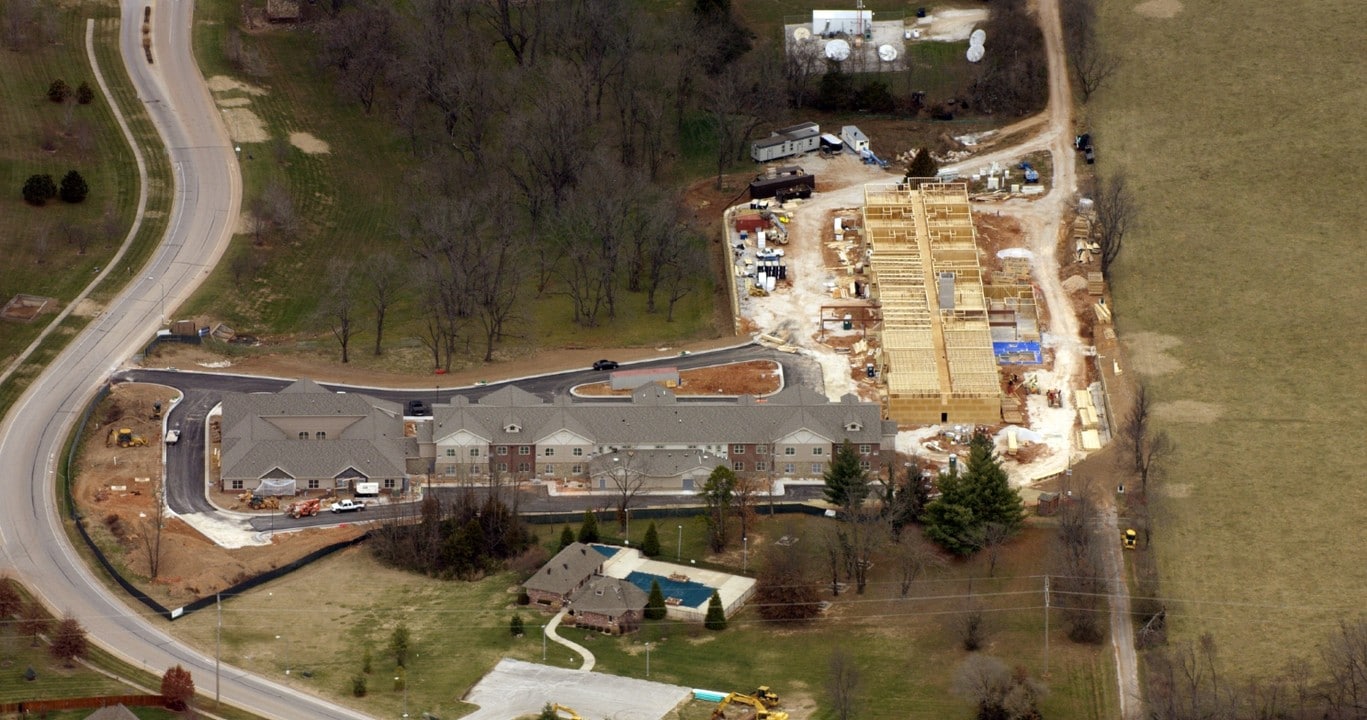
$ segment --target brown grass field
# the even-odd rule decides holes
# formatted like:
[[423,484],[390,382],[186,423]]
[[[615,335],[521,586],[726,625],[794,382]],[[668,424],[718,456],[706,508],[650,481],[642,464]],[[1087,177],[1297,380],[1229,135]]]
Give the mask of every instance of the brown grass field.
[[[1294,654],[1312,657],[1335,623],[1367,608],[1367,569],[1357,548],[1367,491],[1363,484],[1361,428],[1367,420],[1357,383],[1367,369],[1362,356],[1364,285],[1363,208],[1350,179],[1362,164],[1361,119],[1367,100],[1361,81],[1367,73],[1360,32],[1367,6],[1346,0],[1296,5],[1278,3],[1112,2],[1103,2],[1103,33],[1126,64],[1084,111],[1097,140],[1099,171],[1125,170],[1142,206],[1142,225],[1126,245],[1114,285],[1116,321],[1130,351],[1130,365],[1184,421],[1163,423],[1179,445],[1163,479],[1163,512],[1154,540],[1175,640],[1212,632],[1230,669],[1241,672],[1272,673]],[[1154,8],[1178,11],[1170,20],[1140,13]]]

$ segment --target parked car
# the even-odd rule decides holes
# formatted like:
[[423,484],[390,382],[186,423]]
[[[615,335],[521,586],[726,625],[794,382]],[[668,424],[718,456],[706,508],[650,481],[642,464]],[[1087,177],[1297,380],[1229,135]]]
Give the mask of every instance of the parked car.
[[173,429],[168,431],[165,437],[165,444],[169,445],[173,445],[178,442],[180,435],[180,429]]
[[348,499],[344,499],[330,505],[329,509],[333,513],[337,513],[359,511],[365,510],[366,506],[364,502]]
[[598,371],[611,370],[615,370],[619,368],[619,362],[603,359],[593,363],[593,370]]
[[422,417],[430,415],[430,409],[423,400],[411,400],[406,403],[405,415],[413,417]]

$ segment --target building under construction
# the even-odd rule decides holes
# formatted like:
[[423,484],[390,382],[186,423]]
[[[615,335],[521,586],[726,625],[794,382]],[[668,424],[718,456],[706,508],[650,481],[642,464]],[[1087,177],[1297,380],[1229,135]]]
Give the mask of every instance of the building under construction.
[[880,302],[883,320],[880,365],[887,388],[888,417],[902,424],[973,423],[991,424],[1001,421],[1002,396],[967,189],[964,183],[924,183],[918,187],[906,184],[870,184],[865,187],[864,224],[870,249],[871,295]]

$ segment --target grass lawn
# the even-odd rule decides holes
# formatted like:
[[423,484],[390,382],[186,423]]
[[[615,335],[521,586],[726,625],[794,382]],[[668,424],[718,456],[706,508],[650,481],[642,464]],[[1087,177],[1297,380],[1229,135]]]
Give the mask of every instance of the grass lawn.
[[1134,3],[1103,2],[1103,34],[1126,63],[1089,106],[1101,172],[1125,169],[1141,206],[1141,224],[1128,242],[1115,275],[1115,315],[1132,364],[1166,403],[1157,417],[1179,445],[1164,474],[1164,513],[1154,537],[1173,635],[1180,640],[1212,631],[1226,660],[1238,671],[1271,672],[1293,655],[1312,656],[1340,617],[1356,617],[1367,604],[1367,564],[1345,544],[1360,533],[1367,488],[1362,482],[1361,431],[1367,420],[1359,383],[1367,370],[1360,339],[1366,334],[1362,200],[1351,180],[1362,165],[1361,132],[1367,55],[1316,49],[1358,47],[1367,5],[1335,0],[1288,13],[1284,4],[1264,1],[1229,5],[1189,3],[1171,20],[1134,13]]
[[[0,266],[0,304],[19,293],[51,297],[66,304],[98,274],[126,237],[139,195],[135,160],[88,65],[84,41],[86,17],[96,18],[95,47],[101,70],[144,153],[149,173],[149,195],[146,218],[132,248],[120,262],[129,272],[114,272],[91,297],[98,302],[112,297],[147,258],[164,231],[170,194],[168,167],[160,141],[127,79],[118,51],[116,14],[111,8],[85,7],[59,10],[60,42],[24,53],[0,50],[0,94],[8,101],[0,106],[0,207],[0,252],[6,259]],[[92,190],[85,202],[73,206],[54,199],[40,209],[25,204],[19,191],[29,174],[48,173],[57,181],[71,168],[81,173]],[[45,364],[86,321],[77,317],[48,339],[37,354],[0,388],[0,412],[7,408]],[[0,365],[6,364],[40,333],[52,316],[44,315],[25,325],[4,320],[0,337]],[[74,87],[87,81],[97,94],[90,105],[78,105],[74,99],[60,106],[46,99],[47,86],[57,77]],[[83,234],[88,241],[75,240],[74,232]]]
[[[896,584],[876,569],[867,595],[841,594],[825,619],[805,626],[774,627],[744,609],[722,634],[675,622],[655,623],[636,635],[618,639],[565,628],[562,634],[589,647],[603,672],[644,678],[644,642],[652,642],[651,680],[729,691],[771,684],[802,717],[827,718],[825,681],[828,656],[835,647],[846,648],[860,670],[864,717],[970,718],[972,710],[947,692],[953,667],[966,656],[958,647],[955,621],[971,593],[985,605],[989,621],[988,652],[1038,675],[1043,671],[1043,618],[1040,568],[1051,529],[1033,527],[1004,553],[995,578],[988,578],[985,559],[959,564],[918,584],[911,599],[899,599]],[[394,627],[405,621],[413,636],[413,655],[407,671],[409,712],[456,718],[470,709],[457,700],[503,656],[541,663],[539,627],[547,619],[536,611],[515,606],[516,576],[506,573],[475,583],[436,581],[381,567],[364,547],[345,551],[224,605],[223,660],[378,714],[399,713],[403,694],[394,689],[395,666],[384,650]],[[1113,716],[1115,704],[1110,646],[1076,646],[1067,641],[1057,621],[1051,629],[1050,696],[1042,708],[1047,717],[1104,718]],[[738,570],[744,561],[739,547],[717,557],[705,554],[701,519],[659,521],[663,555]],[[750,537],[751,569],[768,538],[794,533],[808,552],[818,553],[826,520],[798,515],[762,520]],[[169,625],[170,630],[203,649],[214,646],[213,613],[197,613]],[[351,678],[358,674],[367,648],[373,657],[367,698],[351,698]],[[578,667],[578,657],[552,643],[546,661],[560,667]],[[528,628],[523,638],[511,638],[507,622],[516,611]],[[537,532],[552,548],[562,526],[540,526]],[[633,545],[644,539],[647,522],[632,522]],[[705,717],[710,710],[694,702],[682,718]],[[611,520],[599,524],[606,540],[616,534]],[[684,526],[682,553],[675,550],[680,523]]]

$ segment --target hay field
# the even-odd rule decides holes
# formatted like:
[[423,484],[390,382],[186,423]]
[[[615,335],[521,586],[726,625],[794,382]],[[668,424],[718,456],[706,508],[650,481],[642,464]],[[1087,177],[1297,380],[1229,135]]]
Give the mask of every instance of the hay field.
[[1226,662],[1241,671],[1272,672],[1293,654],[1311,656],[1339,618],[1355,616],[1367,607],[1367,571],[1359,547],[1367,506],[1362,434],[1367,417],[1362,401],[1364,317],[1364,208],[1351,179],[1363,164],[1362,118],[1367,105],[1367,61],[1360,30],[1367,6],[1350,0],[1307,3],[1104,0],[1103,32],[1127,64],[1084,112],[1096,134],[1100,169],[1125,168],[1143,206],[1142,227],[1126,246],[1115,284],[1117,322],[1131,349],[1131,370],[1142,370],[1161,398],[1204,410],[1163,421],[1181,447],[1169,466],[1165,517],[1154,536],[1176,639],[1214,632]]

